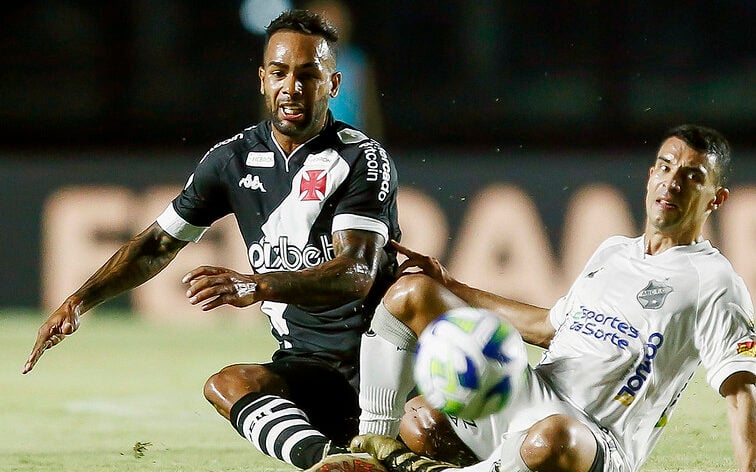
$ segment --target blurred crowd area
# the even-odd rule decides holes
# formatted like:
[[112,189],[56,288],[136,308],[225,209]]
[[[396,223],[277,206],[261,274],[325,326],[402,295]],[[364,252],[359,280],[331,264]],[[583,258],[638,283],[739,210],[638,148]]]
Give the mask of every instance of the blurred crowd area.
[[[693,0],[665,2],[571,0],[543,2],[442,0],[346,1],[351,14],[351,41],[360,46],[375,69],[375,104],[382,121],[374,132],[393,148],[471,147],[491,150],[509,147],[639,147],[656,140],[664,128],[683,122],[697,122],[722,129],[736,147],[756,148],[756,41],[751,40],[756,19],[756,2],[744,0]],[[263,37],[245,28],[239,12],[257,16],[255,6],[242,1],[196,2],[174,0],[50,1],[14,2],[4,7],[0,41],[0,136],[1,147],[155,146],[209,145],[261,119],[256,67],[261,61]]]

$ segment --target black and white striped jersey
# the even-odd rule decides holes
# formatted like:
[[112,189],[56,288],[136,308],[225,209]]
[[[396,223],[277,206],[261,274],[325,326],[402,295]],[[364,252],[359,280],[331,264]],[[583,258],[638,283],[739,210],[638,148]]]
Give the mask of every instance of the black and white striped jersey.
[[[246,244],[250,263],[255,272],[291,271],[314,267],[333,258],[332,231],[355,229],[377,232],[387,241],[400,238],[397,210],[397,176],[393,161],[380,144],[342,122],[334,121],[329,112],[327,124],[321,133],[286,156],[273,137],[270,121],[264,121],[212,147],[201,160],[182,191],[156,221],[168,233],[181,240],[197,241],[213,222],[230,213],[234,213]],[[367,300],[314,312],[296,306],[273,302],[263,302],[262,309],[268,316],[281,349],[276,355],[317,353],[350,363],[356,359],[361,334],[367,327],[375,305],[392,280],[396,264],[396,252],[386,246],[378,278]]]

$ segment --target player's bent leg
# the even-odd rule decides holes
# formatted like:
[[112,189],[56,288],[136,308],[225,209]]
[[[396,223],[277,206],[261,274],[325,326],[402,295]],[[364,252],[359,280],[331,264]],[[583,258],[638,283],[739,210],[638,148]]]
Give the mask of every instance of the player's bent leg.
[[[209,379],[205,386],[205,395],[220,414],[227,418],[239,433],[261,452],[303,469],[310,467],[322,459],[330,447],[330,440],[312,423],[306,410],[313,405],[300,406],[300,401],[303,397],[310,398],[312,386],[316,384],[308,375],[319,377],[320,372],[326,384],[338,384],[333,395],[337,404],[354,404],[350,415],[339,414],[352,417],[353,429],[342,433],[344,443],[357,432],[357,405],[356,392],[336,370],[314,368],[287,362],[265,364],[242,364],[226,367]],[[307,389],[286,379],[298,376],[309,378]],[[296,370],[298,374],[286,375]],[[351,398],[345,398],[345,390]]]
[[401,420],[400,427],[400,436],[403,442],[415,453],[435,459],[462,466],[474,464],[479,460],[472,451],[457,435],[451,425],[447,416],[431,407],[427,403],[422,396],[416,396],[407,402],[405,406],[405,413]]
[[435,280],[423,274],[411,274],[399,278],[389,289],[383,298],[383,302],[386,307],[395,317],[419,336],[429,323],[450,309],[468,305],[467,304]]
[[396,437],[399,431],[399,423],[404,410],[404,402],[414,386],[412,374],[412,360],[417,338],[411,330],[392,315],[381,302],[376,308],[369,331],[362,336],[360,352],[360,379],[359,402],[360,410],[359,433],[364,434],[369,433]]
[[287,386],[283,379],[259,364],[238,364],[225,367],[205,381],[204,396],[225,419],[230,419],[230,412],[233,405],[244,396],[252,392],[267,393],[287,398]]
[[520,448],[520,453],[523,461],[530,469],[546,472],[588,472],[593,470],[598,457],[598,448],[596,439],[590,429],[576,419],[567,415],[557,414],[546,417],[534,424],[528,431]]
[[558,414],[550,416],[538,422],[526,431],[516,431],[504,433],[500,445],[488,458],[471,465],[460,468],[454,465],[419,455],[409,450],[404,444],[385,436],[366,435],[358,436],[351,442],[351,449],[356,452],[367,452],[381,461],[389,472],[489,472],[496,470],[511,472],[554,472],[598,472],[604,470],[604,452],[598,445],[598,441],[589,428],[570,416]]
[[402,277],[390,287],[376,310],[369,330],[362,338],[360,357],[360,394],[359,399],[361,410],[359,430],[361,434],[369,433],[396,437],[399,430],[399,421],[403,413],[403,405],[414,384],[412,377],[412,356],[417,340],[417,336],[428,323],[447,310],[464,304],[461,300],[431,278],[420,274],[413,274]]

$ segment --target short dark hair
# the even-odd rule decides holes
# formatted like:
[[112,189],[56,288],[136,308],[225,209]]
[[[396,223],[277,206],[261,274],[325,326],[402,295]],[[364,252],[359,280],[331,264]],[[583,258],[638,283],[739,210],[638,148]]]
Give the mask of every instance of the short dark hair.
[[266,29],[266,45],[273,34],[282,30],[290,30],[304,34],[321,36],[327,43],[335,59],[338,51],[337,43],[339,38],[338,33],[335,27],[322,16],[308,10],[296,9],[283,12],[268,25]]
[[714,155],[716,159],[716,183],[721,186],[726,185],[731,171],[731,148],[726,138],[718,131],[714,129],[699,125],[691,124],[684,124],[670,129],[665,133],[662,142],[673,137],[680,139],[696,151],[710,155]]

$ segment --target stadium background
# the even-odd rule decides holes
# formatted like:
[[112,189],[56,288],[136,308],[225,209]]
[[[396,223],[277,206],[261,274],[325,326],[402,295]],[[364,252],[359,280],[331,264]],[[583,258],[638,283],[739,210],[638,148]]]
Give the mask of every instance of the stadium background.
[[[0,410],[0,469],[17,471],[157,471],[206,470],[288,472],[293,469],[257,453],[212,411],[200,393],[206,377],[225,364],[268,360],[274,344],[264,320],[240,309],[235,316],[258,323],[237,323],[225,316],[201,316],[182,299],[178,276],[198,263],[223,263],[243,269],[248,267],[233,224],[226,220],[200,243],[185,249],[167,271],[132,294],[97,309],[72,340],[54,349],[28,377],[19,375],[42,317],[111,254],[125,238],[147,225],[164,206],[208,147],[259,120],[256,70],[263,38],[245,30],[239,18],[243,2],[37,0],[4,5],[0,30],[0,296],[0,388],[5,408]],[[542,1],[351,1],[355,22],[354,39],[373,59],[385,130],[383,141],[396,160],[402,183],[405,242],[445,258],[465,280],[505,293],[546,301],[559,290],[595,240],[608,230],[637,234],[646,170],[663,129],[686,121],[720,128],[735,148],[734,196],[707,231],[731,258],[756,294],[756,70],[756,43],[749,40],[756,17],[756,3],[741,0],[649,2]],[[724,405],[699,372],[644,471],[649,472],[734,470]],[[134,314],[181,317],[182,323],[153,323]],[[135,453],[137,444],[149,444],[142,459]]]
[[[464,268],[463,259],[494,257],[503,268],[524,249],[505,244],[491,253],[461,252],[454,244],[470,229],[472,206],[492,184],[494,199],[528,197],[513,204],[526,206],[543,227],[523,237],[544,234],[547,244],[529,248],[534,253],[547,251],[537,275],[564,269],[564,241],[569,237],[565,214],[578,191],[594,184],[609,186],[609,196],[626,202],[634,223],[629,227],[616,222],[617,229],[636,234],[642,209],[642,183],[660,134],[671,125],[693,121],[719,128],[731,139],[737,160],[733,181],[740,208],[722,225],[715,219],[712,237],[734,261],[754,293],[756,232],[752,202],[756,197],[756,43],[747,40],[756,16],[753,2],[699,0],[658,4],[642,2],[488,2],[387,0],[350,2],[354,16],[354,39],[374,62],[385,130],[382,140],[396,161],[404,188],[418,191],[441,216],[430,242],[422,228],[406,228],[407,241]],[[68,288],[77,286],[124,239],[150,222],[171,196],[151,193],[155,187],[178,188],[207,148],[260,119],[256,67],[261,58],[262,37],[245,29],[239,17],[243,2],[139,1],[128,2],[46,1],[15,3],[5,8],[0,40],[0,206],[4,221],[0,244],[0,269],[4,275],[0,296],[2,307],[50,308]],[[52,219],[57,203],[74,186],[84,191],[81,203]],[[67,245],[77,226],[92,243],[90,252]],[[190,260],[234,264],[212,248]],[[131,201],[108,207],[110,192],[124,192]],[[591,226],[570,229],[572,239],[592,238]],[[506,281],[490,288],[504,294],[519,295]],[[126,296],[113,305],[127,307],[138,303]],[[492,232],[519,230],[496,226]]]

